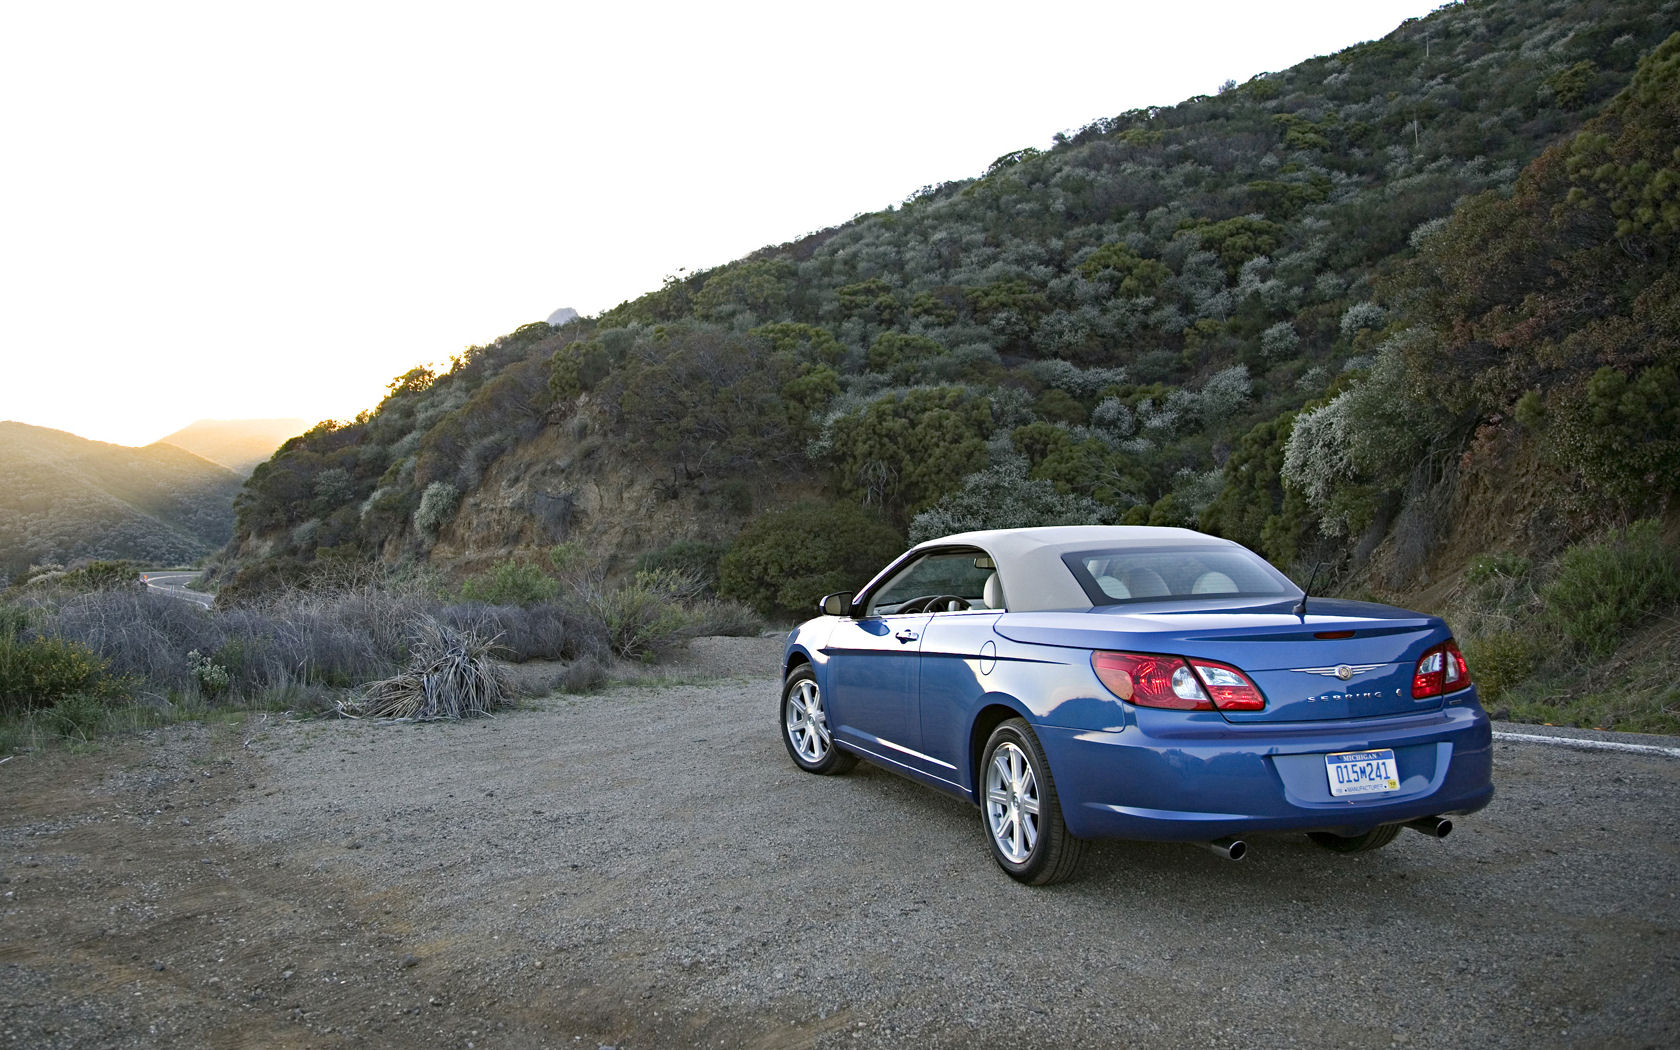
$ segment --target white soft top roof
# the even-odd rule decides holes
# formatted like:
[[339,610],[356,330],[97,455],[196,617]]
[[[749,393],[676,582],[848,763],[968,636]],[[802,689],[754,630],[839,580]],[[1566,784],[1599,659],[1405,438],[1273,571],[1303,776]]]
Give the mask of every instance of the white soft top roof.
[[979,548],[993,557],[1009,611],[1082,610],[1092,608],[1092,602],[1060,558],[1073,551],[1136,548],[1205,546],[1216,547],[1240,546],[1231,541],[1178,527],[1074,525],[969,532],[933,539],[917,545],[913,550],[955,546]]

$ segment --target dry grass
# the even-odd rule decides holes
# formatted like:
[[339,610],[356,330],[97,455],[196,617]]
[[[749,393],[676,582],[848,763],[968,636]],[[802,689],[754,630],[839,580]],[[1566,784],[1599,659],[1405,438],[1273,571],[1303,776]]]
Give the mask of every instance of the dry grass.
[[374,717],[400,721],[456,720],[487,715],[511,703],[511,691],[505,675],[493,656],[494,639],[487,640],[472,633],[455,630],[428,616],[420,621],[409,667],[396,675],[367,686],[358,697],[340,703],[339,712],[348,717]]

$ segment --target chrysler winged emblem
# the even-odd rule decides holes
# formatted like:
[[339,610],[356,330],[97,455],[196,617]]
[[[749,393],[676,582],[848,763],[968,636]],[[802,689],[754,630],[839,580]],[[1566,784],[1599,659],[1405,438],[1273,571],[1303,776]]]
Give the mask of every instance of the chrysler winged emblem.
[[1361,665],[1341,664],[1333,666],[1289,669],[1298,673],[1306,673],[1338,678],[1344,682],[1356,676],[1386,665],[1383,664]]

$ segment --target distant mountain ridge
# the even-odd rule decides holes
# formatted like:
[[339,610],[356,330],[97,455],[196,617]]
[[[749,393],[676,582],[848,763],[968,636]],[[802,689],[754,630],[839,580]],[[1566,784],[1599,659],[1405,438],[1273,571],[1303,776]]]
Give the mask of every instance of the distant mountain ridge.
[[154,445],[168,444],[184,450],[246,476],[260,463],[265,461],[287,440],[309,429],[312,423],[300,418],[236,420],[201,419],[158,440]]
[[93,441],[65,432],[7,420],[0,423],[0,575],[15,577],[32,565],[69,562],[92,558],[126,558],[156,563],[192,561],[226,542],[232,531],[234,499],[244,475],[167,442],[136,448]]

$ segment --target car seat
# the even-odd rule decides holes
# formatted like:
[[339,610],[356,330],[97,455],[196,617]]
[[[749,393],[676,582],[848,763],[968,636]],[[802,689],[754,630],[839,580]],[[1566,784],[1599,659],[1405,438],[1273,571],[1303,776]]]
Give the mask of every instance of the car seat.
[[1203,573],[1193,582],[1192,593],[1197,594],[1234,594],[1238,592],[1238,588],[1233,580],[1227,575],[1221,572],[1211,571]]

